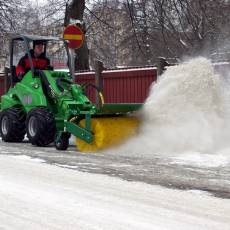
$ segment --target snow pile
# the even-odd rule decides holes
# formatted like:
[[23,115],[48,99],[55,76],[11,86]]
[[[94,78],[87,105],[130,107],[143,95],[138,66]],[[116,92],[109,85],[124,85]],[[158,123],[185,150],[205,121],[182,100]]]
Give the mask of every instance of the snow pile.
[[159,153],[157,154],[168,153],[200,152],[207,153],[214,153],[222,149],[230,147],[229,141],[230,137],[230,86],[228,81],[223,77],[216,74],[210,61],[204,58],[197,58],[185,63],[175,66],[169,67],[165,73],[160,77],[157,83],[152,85],[149,95],[141,112],[143,123],[139,135],[133,138],[120,148],[118,152],[142,153],[146,154]]

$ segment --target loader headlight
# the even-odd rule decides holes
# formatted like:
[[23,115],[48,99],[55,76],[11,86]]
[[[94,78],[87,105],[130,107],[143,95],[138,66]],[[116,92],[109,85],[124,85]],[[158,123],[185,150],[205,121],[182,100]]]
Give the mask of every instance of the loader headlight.
[[40,88],[39,87],[39,84],[38,83],[34,83],[33,87],[36,89]]

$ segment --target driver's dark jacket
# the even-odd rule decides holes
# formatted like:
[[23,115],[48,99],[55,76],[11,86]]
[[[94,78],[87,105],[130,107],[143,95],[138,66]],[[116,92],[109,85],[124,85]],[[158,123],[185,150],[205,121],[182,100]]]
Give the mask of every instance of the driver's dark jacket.
[[[34,54],[34,50],[30,50],[31,55],[32,59],[32,64],[33,62],[34,69],[47,69],[50,65],[50,61],[47,57],[46,58],[44,53],[42,53],[39,57],[35,57]],[[21,58],[16,68],[16,75],[18,76],[27,73],[30,69],[30,64],[28,54],[27,54]]]

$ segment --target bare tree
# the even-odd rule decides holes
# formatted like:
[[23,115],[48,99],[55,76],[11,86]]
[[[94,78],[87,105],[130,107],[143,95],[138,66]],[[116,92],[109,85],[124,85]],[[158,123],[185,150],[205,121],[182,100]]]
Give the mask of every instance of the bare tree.
[[[39,12],[40,16],[37,18],[36,11],[32,19],[24,16],[25,20],[24,27],[27,31],[35,25],[40,28],[43,34],[56,35],[62,36],[63,24],[67,25],[70,21],[70,18],[85,21],[87,26],[82,27],[87,37],[90,53],[86,44],[80,49],[76,51],[76,69],[89,69],[89,59],[99,58],[104,61],[107,66],[111,67],[121,65],[145,65],[154,64],[156,57],[160,56],[173,57],[180,57],[184,55],[192,55],[212,53],[221,45],[229,42],[230,34],[229,24],[230,20],[230,4],[229,0],[127,0],[100,0],[90,1],[86,4],[85,0],[48,0],[49,4],[46,10]],[[34,12],[31,8],[29,11]]]
[[[78,20],[83,23],[80,23],[78,24],[81,28],[84,33],[86,33],[86,30],[85,25],[83,22],[83,16],[85,8],[85,0],[71,0],[73,1],[69,4],[67,4],[67,6],[65,16],[65,20],[64,25],[67,26],[70,22],[71,18],[72,19]],[[79,70],[85,70],[89,69],[89,52],[86,39],[85,38],[83,45],[79,49],[75,50],[76,57],[75,58],[75,68]]]
[[18,26],[17,20],[19,19],[20,15],[20,11],[23,7],[22,1],[20,0],[1,0],[0,3],[0,26],[1,32],[17,31],[17,24]]
[[20,18],[22,10],[26,7],[21,0],[0,0],[0,43],[1,47],[0,52],[0,58],[2,59],[6,59],[6,57],[9,51],[9,47],[8,45],[9,39],[9,35],[13,33],[17,32],[20,26]]
[[[229,14],[230,6],[230,2],[223,0],[167,0],[143,0],[139,1],[129,0],[125,0],[131,15],[133,30],[140,44],[143,43],[145,38],[149,37],[149,43],[151,47],[152,54],[157,53],[161,50],[162,55],[170,56],[193,55],[212,52],[212,50],[217,48],[219,43],[226,41],[227,36],[229,40],[229,24],[230,18]],[[148,48],[143,51],[148,53]],[[157,50],[153,46],[161,48]],[[143,36],[142,38],[139,33],[140,31]]]

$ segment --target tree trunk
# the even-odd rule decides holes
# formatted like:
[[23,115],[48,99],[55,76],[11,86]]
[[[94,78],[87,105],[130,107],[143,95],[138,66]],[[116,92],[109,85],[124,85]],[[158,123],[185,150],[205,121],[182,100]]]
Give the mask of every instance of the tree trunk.
[[[66,8],[65,19],[64,24],[66,27],[69,23],[70,25],[70,19],[73,19],[83,21],[83,15],[85,7],[85,0],[72,0],[72,1]],[[81,48],[75,50],[75,69],[78,70],[88,70],[89,68],[89,52],[86,39],[85,39],[83,44]],[[81,27],[81,28],[84,33],[86,32],[84,24],[76,24]]]

